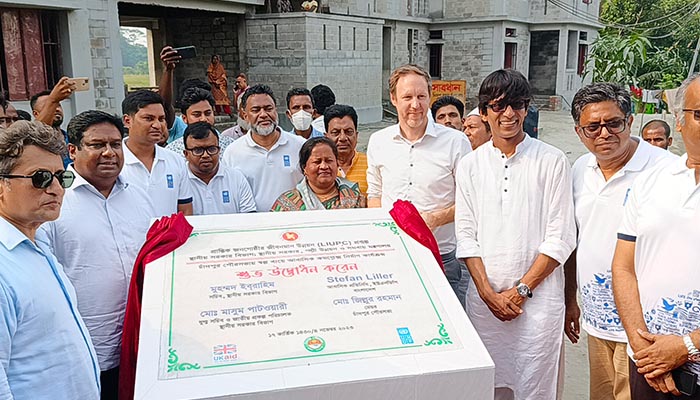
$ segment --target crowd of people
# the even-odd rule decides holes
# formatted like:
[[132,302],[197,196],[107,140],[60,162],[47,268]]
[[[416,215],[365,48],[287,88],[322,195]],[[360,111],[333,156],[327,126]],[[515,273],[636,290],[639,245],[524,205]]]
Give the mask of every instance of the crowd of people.
[[74,85],[64,77],[53,89],[31,97],[34,121],[24,120],[10,102],[0,100],[0,399],[115,399],[118,395],[122,327],[133,265],[152,219],[175,214],[198,215],[375,207],[390,208],[397,199],[412,202],[436,237],[447,279],[495,363],[495,398],[556,400],[564,336],[576,344],[582,327],[588,334],[591,399],[700,399],[696,376],[700,373],[700,246],[700,75],[689,78],[678,91],[677,125],[688,153],[679,158],[663,148],[671,144],[670,126],[655,120],[644,126],[643,140],[631,135],[631,96],[616,84],[594,83],[581,88],[572,100],[573,129],[589,152],[571,166],[561,150],[529,136],[522,130],[532,93],[527,79],[516,70],[497,70],[486,77],[478,90],[478,106],[465,115],[464,103],[450,96],[431,103],[431,76],[419,66],[405,65],[393,70],[389,83],[390,98],[398,113],[398,123],[371,134],[366,154],[357,151],[358,115],[351,105],[335,104],[335,95],[328,86],[292,89],[286,94],[287,117],[294,128],[289,133],[280,127],[274,92],[264,84],[249,85],[244,74],[238,75],[234,98],[238,124],[219,133],[213,120],[225,87],[213,56],[208,82],[193,79],[182,82],[175,102],[172,73],[180,60],[169,46],[160,55],[166,67],[159,92],[142,90],[128,94],[122,103],[122,117],[88,109],[71,118],[64,132],[62,102],[74,93]]

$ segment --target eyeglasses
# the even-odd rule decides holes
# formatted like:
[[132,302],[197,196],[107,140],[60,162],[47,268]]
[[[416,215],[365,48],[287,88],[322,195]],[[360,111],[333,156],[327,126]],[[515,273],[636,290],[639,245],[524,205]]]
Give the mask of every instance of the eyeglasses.
[[591,139],[595,139],[601,134],[603,126],[607,129],[608,133],[614,135],[619,134],[625,130],[627,119],[617,119],[611,121],[604,124],[594,124],[583,126],[578,127],[585,137]]
[[217,154],[221,151],[219,146],[209,146],[207,147],[203,147],[185,148],[185,150],[190,151],[193,155],[198,156],[202,156],[205,152],[212,156]]
[[74,173],[71,171],[60,171],[53,173],[47,170],[38,170],[31,175],[22,175],[0,174],[0,178],[6,178],[10,179],[19,178],[30,178],[34,187],[38,189],[46,189],[51,185],[54,177],[58,180],[59,184],[64,188],[69,188],[74,181],[75,177]]
[[83,146],[92,151],[104,152],[108,146],[113,150],[120,150],[122,147],[122,141],[115,141],[110,143],[106,142],[84,143]]
[[527,108],[529,105],[529,100],[525,99],[520,99],[516,100],[510,102],[503,100],[497,102],[493,104],[487,104],[486,107],[490,108],[497,113],[504,112],[509,105],[513,110],[521,110]]
[[327,132],[327,136],[334,137],[334,138],[339,137],[343,132],[346,136],[350,137],[354,136],[358,133],[354,130],[348,129],[344,130],[334,129],[334,130]]
[[682,109],[683,112],[692,112],[694,120],[699,121],[700,121],[700,110],[692,109]]

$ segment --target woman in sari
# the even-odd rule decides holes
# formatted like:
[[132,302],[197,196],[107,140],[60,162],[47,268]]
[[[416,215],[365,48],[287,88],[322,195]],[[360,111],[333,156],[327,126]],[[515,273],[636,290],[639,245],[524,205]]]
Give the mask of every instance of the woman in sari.
[[360,192],[358,184],[337,176],[338,170],[337,158],[338,154],[335,144],[326,137],[316,137],[306,141],[299,151],[300,167],[305,177],[295,188],[282,194],[271,207],[271,211],[292,211],[355,208],[366,208],[366,197]]
[[207,74],[208,80],[212,87],[212,94],[215,100],[215,110],[216,114],[221,114],[223,113],[231,115],[230,99],[229,99],[227,86],[228,82],[225,70],[221,61],[220,56],[215,54],[211,58],[211,62],[207,70]]

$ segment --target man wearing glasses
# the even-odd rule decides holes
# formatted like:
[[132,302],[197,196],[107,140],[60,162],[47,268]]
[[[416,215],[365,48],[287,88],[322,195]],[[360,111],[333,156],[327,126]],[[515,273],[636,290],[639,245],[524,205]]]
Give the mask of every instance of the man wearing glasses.
[[630,386],[632,399],[657,400],[677,399],[700,399],[700,389],[697,377],[700,373],[700,271],[697,264],[700,259],[700,117],[700,75],[696,74],[683,82],[676,95],[676,127],[681,133],[687,153],[681,157],[652,169],[639,176],[632,185],[617,235],[617,243],[612,264],[613,286],[614,296],[628,340]]
[[219,136],[216,130],[207,122],[198,122],[188,125],[184,133],[183,139],[185,146],[183,153],[188,163],[188,174],[193,192],[193,205],[194,215],[225,214],[256,212],[256,206],[251,188],[243,174],[237,169],[230,168],[220,163],[220,153]]
[[455,220],[457,240],[457,256],[465,260],[475,286],[467,291],[467,312],[496,365],[495,388],[496,399],[552,400],[556,398],[564,312],[563,271],[559,266],[565,262],[576,245],[570,169],[566,156],[559,150],[527,135],[523,129],[531,93],[529,83],[521,73],[513,70],[498,70],[486,77],[479,90],[479,111],[491,127],[492,139],[464,157],[458,166]]
[[78,307],[92,338],[101,371],[101,396],[103,400],[117,398],[122,329],[129,286],[134,263],[140,249],[144,242],[152,218],[159,217],[145,191],[136,185],[130,185],[120,174],[124,161],[122,121],[116,116],[100,111],[86,111],[73,117],[67,127],[69,142],[69,155],[73,162],[67,169],[75,174],[75,182],[66,192],[60,217],[55,221],[44,224],[41,229],[47,233],[54,253],[75,288]]
[[98,399],[100,395],[99,364],[88,331],[78,310],[75,291],[62,266],[51,252],[47,236],[38,229],[41,224],[59,217],[65,189],[73,183],[74,173],[64,170],[62,156],[65,151],[65,143],[50,127],[38,122],[19,121],[0,133],[0,316],[0,398],[31,399]]
[[627,339],[613,298],[611,265],[615,247],[617,232],[632,183],[640,173],[662,162],[677,158],[670,153],[651,145],[637,137],[631,137],[630,129],[633,119],[629,92],[617,85],[609,83],[594,83],[579,90],[573,99],[572,110],[576,133],[589,152],[578,159],[572,169],[576,224],[578,229],[578,244],[565,266],[566,283],[565,294],[566,303],[565,332],[570,341],[575,344],[579,338],[579,307],[577,303],[577,288],[580,288],[583,310],[581,325],[588,334],[588,349],[590,373],[590,399],[630,400],[628,362],[626,352]]

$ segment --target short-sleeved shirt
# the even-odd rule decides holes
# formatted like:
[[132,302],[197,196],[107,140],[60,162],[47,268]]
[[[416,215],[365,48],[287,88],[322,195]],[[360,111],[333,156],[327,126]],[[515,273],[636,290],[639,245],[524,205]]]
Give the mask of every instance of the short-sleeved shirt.
[[181,116],[176,116],[174,120],[173,126],[169,130],[169,134],[167,142],[168,144],[173,142],[178,139],[183,138],[184,132],[188,125],[184,121]]
[[123,147],[124,155],[124,166],[121,174],[128,183],[142,188],[149,196],[159,216],[169,216],[177,212],[178,204],[188,204],[192,202],[192,193],[187,174],[187,166],[183,157],[169,150],[155,146],[155,158],[150,172],[128,147],[128,138],[125,138]]
[[244,175],[238,170],[220,164],[216,175],[212,178],[208,184],[203,181],[199,178],[188,168],[188,174],[193,192],[193,205],[194,215],[227,214],[256,212],[256,207],[252,191]]
[[[400,199],[409,201],[421,212],[438,210],[450,207],[455,204],[455,178],[458,161],[472,149],[467,138],[463,133],[434,123],[429,119],[424,136],[412,143],[401,135],[399,124],[393,125],[374,133],[369,140],[367,154],[367,181],[368,185],[367,194],[368,198],[381,198],[382,207],[391,208],[396,200]],[[440,248],[441,254],[446,254],[456,249],[455,227],[453,222],[435,228],[433,232]]]
[[145,191],[136,185],[130,185],[119,177],[107,199],[71,167],[77,177],[72,186],[66,190],[60,216],[57,220],[43,224],[40,229],[46,232],[55,255],[62,265],[76,292],[79,310],[89,331],[98,357],[100,368],[104,371],[117,367],[120,359],[122,330],[128,291],[135,260],[144,242],[152,219],[159,217]]
[[576,223],[578,228],[577,273],[578,287],[580,288],[582,304],[582,326],[587,333],[601,339],[619,342],[627,342],[626,334],[620,320],[613,297],[611,265],[615,249],[617,229],[622,219],[625,199],[635,178],[644,171],[660,163],[667,162],[677,158],[671,153],[633,137],[638,143],[637,149],[628,163],[606,181],[593,154],[589,153],[582,156],[575,162],[572,171]]
[[77,399],[96,400],[100,398],[100,370],[88,330],[79,313],[74,289],[60,264],[50,251],[50,247],[45,233],[38,230],[34,242],[0,216],[0,398],[31,399],[43,400],[56,399]]
[[299,166],[299,151],[305,142],[304,138],[282,131],[278,140],[269,150],[255,143],[251,135],[246,135],[229,146],[222,157],[227,166],[239,169],[245,176],[252,189],[258,212],[268,212],[275,201],[281,194],[295,187],[301,180],[303,176]]
[[[687,154],[676,160],[644,172],[634,182],[626,203],[622,222],[618,232],[618,239],[636,242],[634,261],[642,311],[649,333],[683,335],[700,328],[700,248],[700,185],[696,184],[694,170],[686,166]],[[700,363],[687,363],[685,367],[700,375]],[[628,345],[628,354],[633,354]]]
[[347,171],[343,171],[340,167],[338,170],[338,176],[345,178],[350,181],[358,184],[360,189],[361,193],[366,194],[368,189],[367,178],[367,154],[356,151],[350,167]]

